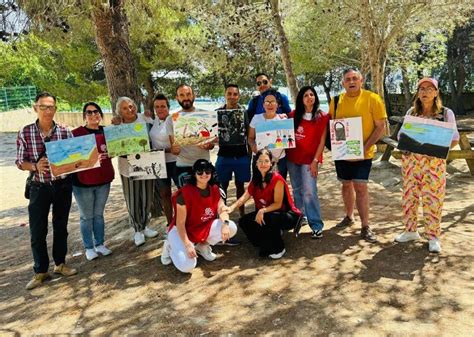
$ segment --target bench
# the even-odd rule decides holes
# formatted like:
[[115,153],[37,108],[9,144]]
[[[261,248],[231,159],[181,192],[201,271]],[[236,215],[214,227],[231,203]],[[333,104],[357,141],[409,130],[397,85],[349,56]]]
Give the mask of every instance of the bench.
[[[459,142],[460,150],[450,150],[448,156],[447,160],[450,161],[457,159],[465,159],[469,168],[471,175],[474,175],[474,151],[472,148],[474,141],[469,139],[468,135],[474,132],[474,128],[457,123],[457,126],[460,137]],[[396,159],[401,159],[401,151],[395,150],[398,146],[398,142],[397,140],[398,134],[403,124],[404,116],[392,116],[388,119],[396,123],[395,127],[390,136],[383,137],[380,142],[387,145],[380,161],[388,161],[392,155]]]

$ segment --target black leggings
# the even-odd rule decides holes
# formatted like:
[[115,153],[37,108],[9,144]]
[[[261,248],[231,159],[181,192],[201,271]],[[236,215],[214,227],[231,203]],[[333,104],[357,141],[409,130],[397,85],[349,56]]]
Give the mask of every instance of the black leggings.
[[255,217],[258,211],[255,211],[245,215],[239,220],[239,224],[249,240],[253,245],[260,248],[259,255],[263,257],[271,254],[280,253],[284,248],[284,244],[281,232],[283,230],[293,229],[299,220],[299,215],[298,215],[292,211],[284,212],[270,212],[264,214],[264,220],[265,224],[260,225],[255,221]]

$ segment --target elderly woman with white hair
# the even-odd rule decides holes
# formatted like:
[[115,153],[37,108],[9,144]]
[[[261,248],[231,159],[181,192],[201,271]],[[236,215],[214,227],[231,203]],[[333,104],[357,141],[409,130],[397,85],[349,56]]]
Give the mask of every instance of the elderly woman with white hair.
[[[147,227],[151,218],[151,209],[153,201],[154,185],[154,180],[132,180],[129,176],[129,164],[125,155],[118,158],[119,170],[121,178],[123,191],[129,215],[129,221],[135,232],[133,237],[136,247],[145,243],[145,238],[150,238],[158,236],[158,232]],[[137,113],[137,107],[133,100],[127,97],[121,97],[117,100],[115,112],[121,117],[121,123],[146,123],[146,117]]]

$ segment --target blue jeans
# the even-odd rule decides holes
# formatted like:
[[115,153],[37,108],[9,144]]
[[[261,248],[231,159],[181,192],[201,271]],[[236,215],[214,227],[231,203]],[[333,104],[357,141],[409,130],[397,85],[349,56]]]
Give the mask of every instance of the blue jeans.
[[73,191],[80,213],[80,228],[85,249],[93,249],[95,240],[95,246],[101,246],[104,242],[104,215],[103,217],[106,201],[107,201],[110,189],[110,183],[108,183],[103,185],[91,187],[85,187],[73,186]]
[[287,166],[289,171],[291,184],[293,189],[294,200],[297,208],[300,209],[307,218],[310,226],[313,231],[322,230],[324,224],[321,218],[320,206],[317,187],[317,178],[311,176],[310,165],[303,165],[295,164],[287,160]]

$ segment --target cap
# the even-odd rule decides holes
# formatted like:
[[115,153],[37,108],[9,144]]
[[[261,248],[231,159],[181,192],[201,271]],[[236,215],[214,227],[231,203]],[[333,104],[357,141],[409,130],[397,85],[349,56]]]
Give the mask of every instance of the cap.
[[420,87],[421,84],[427,82],[431,83],[438,91],[438,81],[436,79],[432,78],[425,77],[427,78],[423,78],[418,81],[417,87]]
[[198,159],[193,165],[192,169],[194,173],[201,170],[213,169],[213,165],[208,161],[204,159]]

